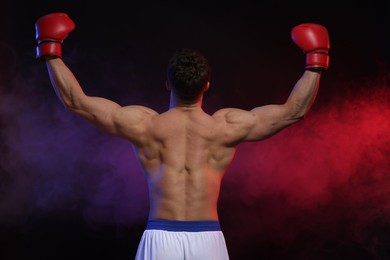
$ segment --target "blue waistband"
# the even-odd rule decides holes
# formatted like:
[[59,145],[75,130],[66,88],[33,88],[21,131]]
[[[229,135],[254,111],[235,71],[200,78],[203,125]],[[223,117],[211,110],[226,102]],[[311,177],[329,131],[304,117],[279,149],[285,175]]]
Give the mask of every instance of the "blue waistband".
[[166,220],[149,220],[146,229],[148,230],[152,230],[152,229],[156,230],[177,231],[197,232],[206,231],[221,231],[220,225],[219,221],[188,221]]

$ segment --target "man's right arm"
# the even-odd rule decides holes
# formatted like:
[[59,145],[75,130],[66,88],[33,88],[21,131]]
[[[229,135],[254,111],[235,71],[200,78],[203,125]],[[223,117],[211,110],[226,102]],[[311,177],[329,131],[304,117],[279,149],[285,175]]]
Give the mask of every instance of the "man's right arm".
[[277,133],[283,129],[303,119],[312,105],[317,95],[320,79],[322,71],[328,69],[329,58],[328,54],[329,46],[329,39],[327,30],[323,26],[316,24],[309,23],[299,25],[293,28],[291,36],[293,40],[306,54],[306,64],[304,73],[297,82],[285,103],[280,105],[268,105],[255,108],[251,111],[247,111],[238,109],[223,109],[216,112],[213,116],[224,124],[225,138],[226,145],[235,145],[242,142],[263,140]]

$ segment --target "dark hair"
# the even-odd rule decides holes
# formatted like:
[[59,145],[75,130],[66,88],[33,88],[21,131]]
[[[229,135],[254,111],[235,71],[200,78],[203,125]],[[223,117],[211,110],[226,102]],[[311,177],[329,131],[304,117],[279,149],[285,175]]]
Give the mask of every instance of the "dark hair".
[[207,59],[205,57],[200,51],[194,49],[182,48],[175,52],[169,61],[167,71],[167,77],[171,87],[181,100],[188,101],[194,101],[200,95],[203,88],[207,82],[210,78],[210,66]]

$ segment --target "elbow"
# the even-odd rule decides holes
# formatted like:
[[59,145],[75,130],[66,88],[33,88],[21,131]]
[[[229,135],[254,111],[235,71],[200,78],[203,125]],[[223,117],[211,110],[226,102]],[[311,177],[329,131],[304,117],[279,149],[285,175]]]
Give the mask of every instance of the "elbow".
[[308,108],[306,107],[304,107],[296,103],[294,103],[294,106],[290,107],[290,116],[291,120],[298,122],[303,120],[305,117],[308,111]]
[[65,93],[61,93],[60,97],[61,101],[66,109],[72,111],[79,110],[83,101],[85,94],[69,90],[69,91]]
[[290,118],[289,119],[287,125],[291,125],[299,122],[303,120],[305,116],[295,116]]
[[294,113],[290,115],[288,121],[291,123],[289,124],[293,124],[297,123],[301,121],[305,118],[306,114],[304,113]]
[[77,110],[77,108],[74,104],[74,103],[64,100],[61,100],[63,105],[65,108],[67,110],[71,112],[73,112]]
[[68,100],[61,100],[63,105],[66,110],[70,112],[75,114],[79,114],[83,112],[80,111],[82,111],[80,106],[75,103]]
[[292,119],[297,122],[302,121],[306,116],[306,111],[299,111],[297,112],[292,115]]
[[69,97],[65,97],[61,99],[62,102],[66,109],[70,111],[75,111],[80,109],[81,108],[82,100],[79,98],[75,98],[75,97],[70,95]]

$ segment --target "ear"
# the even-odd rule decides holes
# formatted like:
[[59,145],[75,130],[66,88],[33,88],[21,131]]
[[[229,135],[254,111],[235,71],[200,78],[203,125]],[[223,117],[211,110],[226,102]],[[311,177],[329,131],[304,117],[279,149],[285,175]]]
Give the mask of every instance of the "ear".
[[207,81],[204,87],[204,92],[205,92],[209,89],[210,85],[210,83],[211,82]]
[[165,83],[166,90],[170,91],[171,89],[171,87],[167,79]]

